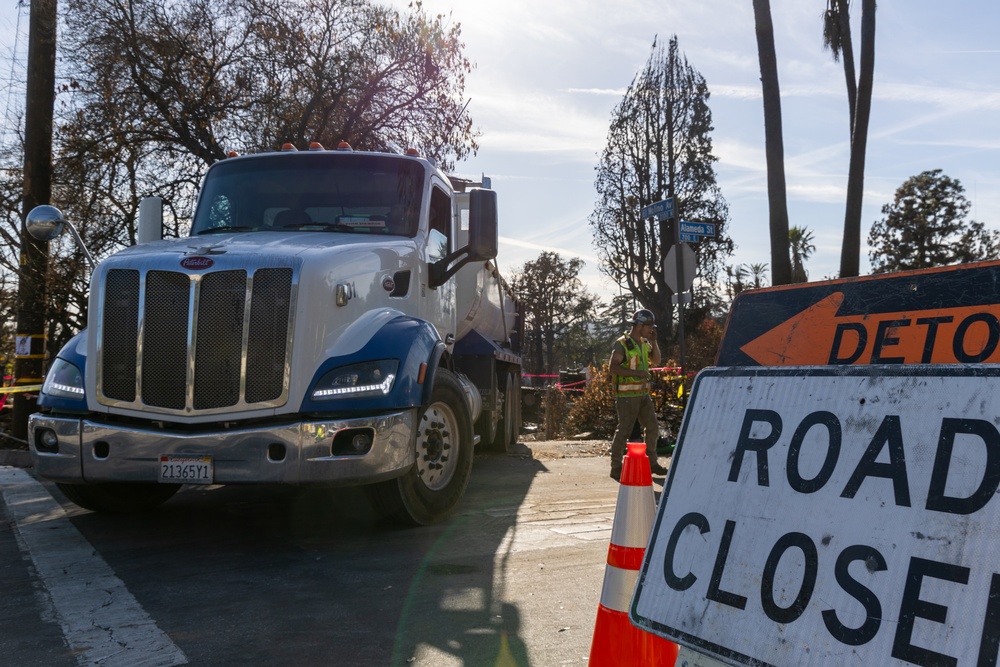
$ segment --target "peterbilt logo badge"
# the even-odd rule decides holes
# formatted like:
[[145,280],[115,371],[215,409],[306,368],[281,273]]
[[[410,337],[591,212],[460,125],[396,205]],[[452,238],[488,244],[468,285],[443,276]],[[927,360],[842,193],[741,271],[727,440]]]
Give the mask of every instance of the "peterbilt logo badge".
[[208,257],[195,256],[193,257],[187,257],[181,260],[180,264],[183,268],[190,269],[207,269],[214,265],[214,260]]
[[393,278],[390,276],[385,276],[382,280],[382,286],[384,290],[388,292],[392,292],[395,288],[395,284]]

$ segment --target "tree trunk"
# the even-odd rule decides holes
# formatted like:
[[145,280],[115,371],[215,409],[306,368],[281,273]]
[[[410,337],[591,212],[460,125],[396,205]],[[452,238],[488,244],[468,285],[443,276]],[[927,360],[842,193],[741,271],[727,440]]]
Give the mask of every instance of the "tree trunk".
[[549,374],[550,373],[558,374],[560,369],[556,359],[554,350],[555,338],[554,331],[550,328],[546,329],[544,334],[545,340],[546,363]]
[[534,372],[538,374],[543,374],[549,372],[545,365],[541,328],[539,326],[535,331],[533,338],[534,358]]
[[850,23],[849,5],[848,0],[836,0],[838,4],[837,17],[841,38],[840,46],[844,72],[847,95],[849,106],[849,126],[852,134],[854,126],[857,103],[857,87],[854,57]]
[[774,39],[769,0],[753,0],[758,51],[761,74],[764,114],[767,177],[772,280],[773,285],[789,284],[791,280],[791,267],[789,255],[788,218],[785,175],[783,160],[783,147],[780,92],[778,80]]
[[[55,86],[57,0],[33,0],[30,11],[28,69],[26,102],[22,218],[35,206],[49,203],[51,195],[52,167],[52,140]],[[44,372],[45,342],[46,279],[48,261],[48,243],[35,239],[28,234],[22,221],[21,230],[21,266],[18,291],[15,367],[16,385],[41,384]],[[12,432],[15,438],[27,439],[27,419],[35,409],[37,401],[22,392],[14,395]]]
[[866,146],[871,107],[874,67],[875,31],[876,0],[862,0],[860,73],[858,85],[857,106],[851,140],[851,150],[847,189],[847,194],[840,274],[840,278],[859,276],[861,245],[861,224]]

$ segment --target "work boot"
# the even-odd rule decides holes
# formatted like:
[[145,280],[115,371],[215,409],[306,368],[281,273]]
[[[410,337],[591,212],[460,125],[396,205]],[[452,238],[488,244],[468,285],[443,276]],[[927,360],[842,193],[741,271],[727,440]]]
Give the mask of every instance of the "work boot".
[[658,476],[664,476],[668,474],[668,470],[657,462],[651,462],[651,473]]

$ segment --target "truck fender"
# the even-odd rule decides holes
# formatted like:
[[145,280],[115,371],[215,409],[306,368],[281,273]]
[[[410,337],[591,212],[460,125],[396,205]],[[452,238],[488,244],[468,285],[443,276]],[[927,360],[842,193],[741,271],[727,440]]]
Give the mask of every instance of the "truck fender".
[[353,355],[366,348],[371,342],[385,327],[398,318],[410,318],[404,312],[391,308],[381,308],[361,313],[343,330],[336,334],[335,338],[325,350],[329,358],[346,357]]
[[[433,325],[417,318],[400,315],[385,322],[357,352],[329,358],[320,365],[313,377],[302,403],[300,412],[361,411],[377,411],[416,407],[427,404],[428,388],[433,380],[433,371],[444,351],[444,345]],[[338,368],[368,361],[391,359],[398,360],[396,378],[389,393],[383,396],[358,398],[339,398],[332,400],[317,400],[312,398],[313,389],[326,374]],[[424,375],[422,387],[420,380],[422,366]]]

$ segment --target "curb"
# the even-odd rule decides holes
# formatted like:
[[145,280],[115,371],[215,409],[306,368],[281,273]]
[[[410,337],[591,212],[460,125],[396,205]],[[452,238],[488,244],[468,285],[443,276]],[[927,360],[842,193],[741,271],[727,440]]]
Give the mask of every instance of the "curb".
[[30,455],[27,450],[10,450],[0,449],[0,466],[6,466],[22,468],[32,467]]

